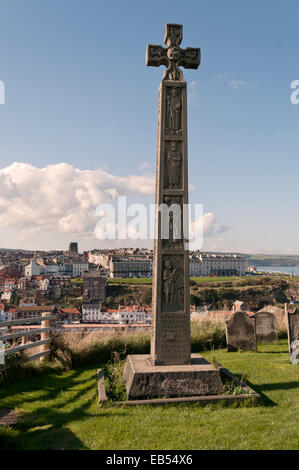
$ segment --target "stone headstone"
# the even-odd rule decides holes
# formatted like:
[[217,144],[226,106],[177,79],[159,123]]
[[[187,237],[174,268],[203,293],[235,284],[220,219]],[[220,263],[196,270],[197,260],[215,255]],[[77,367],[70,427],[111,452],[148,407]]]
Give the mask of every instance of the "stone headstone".
[[269,343],[278,341],[278,337],[275,322],[275,317],[273,313],[267,312],[256,312],[256,331],[257,343]]
[[256,321],[255,316],[251,316],[247,315],[244,311],[239,310],[233,313],[232,313],[230,318],[226,322],[226,335],[227,347],[229,352],[234,352],[239,350],[246,351],[257,351],[256,342]]
[[292,363],[299,364],[299,310],[295,307],[289,307],[286,303],[285,305],[286,323],[287,325],[288,339],[290,359]]

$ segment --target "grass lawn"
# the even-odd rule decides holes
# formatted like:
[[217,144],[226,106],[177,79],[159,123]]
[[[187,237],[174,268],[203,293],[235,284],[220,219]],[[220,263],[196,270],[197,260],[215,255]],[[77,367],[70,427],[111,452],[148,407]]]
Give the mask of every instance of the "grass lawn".
[[247,383],[264,396],[262,406],[229,407],[221,405],[212,405],[201,407],[196,404],[185,404],[161,406],[119,407],[108,405],[100,408],[97,402],[96,367],[91,367],[60,374],[52,374],[25,379],[21,382],[8,384],[0,389],[0,408],[14,408],[24,412],[23,422],[11,429],[0,427],[0,448],[5,449],[163,449],[171,450],[214,449],[299,449],[299,365],[292,365],[289,361],[286,341],[280,341],[279,345],[262,345],[257,353],[228,353],[224,350],[202,353],[207,358],[215,358],[232,372],[239,375],[245,374]]
[[[114,279],[109,279],[109,285],[123,285],[127,284],[132,285],[137,284],[148,284],[148,285],[152,284],[152,278],[112,278]],[[199,283],[205,283],[210,284],[208,283],[223,282],[231,282],[235,280],[245,279],[243,277],[233,276],[219,277],[215,276],[213,277],[203,276],[201,277],[193,277],[189,278]]]
[[212,277],[206,276],[202,276],[200,277],[192,277],[189,279],[193,280],[198,283],[207,283],[207,284],[211,283],[226,282],[231,282],[237,280],[242,280],[246,278],[239,276],[210,276]]
[[136,285],[134,284],[140,285],[138,284],[147,285],[151,285],[152,283],[152,278],[112,278],[108,280],[108,284],[111,285],[127,285],[125,284],[132,285]]

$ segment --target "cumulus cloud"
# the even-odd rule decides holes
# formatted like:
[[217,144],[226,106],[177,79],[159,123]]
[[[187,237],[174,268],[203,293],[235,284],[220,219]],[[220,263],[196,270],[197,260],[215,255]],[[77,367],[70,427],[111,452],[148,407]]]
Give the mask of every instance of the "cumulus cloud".
[[93,232],[97,219],[95,212],[97,205],[106,202],[113,202],[118,195],[140,194],[145,196],[154,194],[154,175],[132,175],[125,177],[115,176],[101,169],[91,170],[80,170],[66,163],[50,165],[44,168],[38,168],[26,163],[14,163],[9,166],[0,170],[0,222],[2,227],[7,227],[18,232],[20,238],[27,238],[35,234],[49,233],[58,234],[76,233],[87,234]]
[[226,225],[219,225],[216,216],[212,212],[208,212],[190,224],[190,231],[195,233],[199,230],[203,230],[203,236],[209,238],[224,233],[230,229],[230,227]]

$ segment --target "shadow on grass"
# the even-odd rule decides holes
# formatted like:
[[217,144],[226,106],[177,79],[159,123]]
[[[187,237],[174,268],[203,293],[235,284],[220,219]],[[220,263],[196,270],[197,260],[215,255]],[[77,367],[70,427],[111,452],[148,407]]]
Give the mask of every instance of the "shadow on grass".
[[291,382],[285,382],[271,383],[261,384],[259,385],[262,389],[266,391],[279,390],[287,390],[299,388],[299,382],[293,381]]
[[289,352],[287,351],[276,351],[264,350],[262,351],[257,351],[258,353],[263,354],[278,354],[280,355],[287,354],[288,356]]
[[277,406],[277,404],[273,401],[266,395],[263,392],[264,386],[260,384],[261,385],[254,384],[248,380],[249,379],[243,377],[241,373],[235,373],[234,375],[240,379],[238,380],[244,380],[244,381],[250,388],[256,392],[261,396],[261,400],[260,404],[264,406],[270,407]]
[[[110,413],[99,408],[98,413],[91,412],[91,406],[95,403],[97,395],[96,375],[81,380],[82,369],[70,372],[67,377],[63,376],[46,376],[39,380],[29,379],[20,383],[18,387],[6,387],[7,406],[15,408],[19,407],[22,411],[19,422],[11,428],[0,429],[0,445],[1,449],[64,450],[89,449],[68,427],[72,422],[95,418],[110,416]],[[122,416],[125,412],[120,409],[117,414]],[[35,401],[37,406],[29,411]],[[1,390],[1,398],[5,394]],[[30,391],[30,396],[25,396]]]

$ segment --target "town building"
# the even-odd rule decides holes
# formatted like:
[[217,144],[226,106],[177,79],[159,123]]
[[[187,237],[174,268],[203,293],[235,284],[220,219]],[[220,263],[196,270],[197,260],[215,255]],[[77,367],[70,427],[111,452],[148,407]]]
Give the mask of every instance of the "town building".
[[82,316],[80,311],[77,308],[73,307],[71,308],[59,308],[57,314],[57,321],[63,323],[69,323],[78,322],[80,321]]
[[72,276],[73,278],[78,277],[82,277],[89,269],[89,264],[88,262],[74,261],[72,265]]
[[152,256],[148,257],[126,256],[123,257],[119,256],[112,256],[109,261],[109,269],[111,278],[124,277],[137,277],[141,278],[142,277],[147,278],[152,277],[152,271],[153,261]]
[[[16,308],[12,307],[5,307],[4,304],[0,304],[0,322],[3,321],[11,321],[16,319]],[[1,327],[1,322],[0,325]]]
[[231,276],[235,275],[240,276],[245,274],[247,264],[246,259],[239,255],[233,254],[218,254],[208,253],[195,252],[190,253],[189,264],[189,271],[191,277],[203,276]]
[[49,291],[46,289],[36,289],[35,294],[35,299],[37,303],[38,304],[42,304],[46,302],[49,298]]
[[119,310],[119,323],[122,324],[131,324],[144,323],[142,324],[149,323],[149,325],[152,321],[152,311],[150,308],[146,308],[139,306],[129,307],[125,306],[127,307],[120,307]]
[[91,271],[83,275],[83,301],[104,301],[106,297],[106,281],[101,275],[99,271]]
[[28,278],[30,278],[35,275],[40,275],[44,270],[43,266],[39,264],[34,260],[36,259],[31,259],[28,265],[25,266],[25,276]]
[[152,313],[150,308],[146,308],[139,306],[119,306],[118,309],[108,309],[102,312],[101,306],[93,304],[83,304],[82,309],[82,319],[83,323],[92,323],[115,324],[150,324],[152,320]]
[[110,310],[102,312],[100,304],[83,304],[82,309],[82,319],[83,323],[104,323],[108,324],[113,323],[118,323],[118,311],[110,309]]
[[69,251],[74,253],[78,253],[78,243],[76,242],[70,242],[69,245]]
[[27,297],[20,299],[19,304],[20,307],[24,307],[33,306],[37,305],[35,303],[35,299],[31,297]]
[[47,306],[43,305],[41,306],[20,306],[16,308],[16,319],[30,318],[41,317],[43,313],[47,312],[48,313],[55,314],[56,310],[56,306]]

